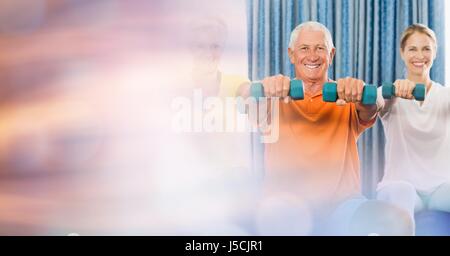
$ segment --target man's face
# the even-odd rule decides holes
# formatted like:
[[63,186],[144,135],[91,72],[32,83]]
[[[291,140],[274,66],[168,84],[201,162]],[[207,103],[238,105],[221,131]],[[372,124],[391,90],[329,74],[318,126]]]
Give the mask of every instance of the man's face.
[[327,77],[327,72],[328,68],[332,62],[335,53],[335,49],[329,49],[326,43],[326,39],[324,33],[320,31],[313,31],[306,29],[302,29],[299,33],[297,38],[292,47],[288,49],[289,56],[292,64],[294,64],[297,78],[308,81],[314,81],[328,78]]

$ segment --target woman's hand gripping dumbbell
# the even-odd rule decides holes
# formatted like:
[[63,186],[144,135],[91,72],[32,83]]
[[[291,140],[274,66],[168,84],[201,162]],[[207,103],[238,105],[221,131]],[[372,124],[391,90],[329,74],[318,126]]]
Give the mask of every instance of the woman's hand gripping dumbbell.
[[390,99],[394,96],[399,97],[406,99],[415,99],[419,101],[424,101],[426,92],[426,88],[424,84],[415,84],[414,82],[407,80],[397,80],[394,84],[386,82],[382,84],[382,95],[384,99]]

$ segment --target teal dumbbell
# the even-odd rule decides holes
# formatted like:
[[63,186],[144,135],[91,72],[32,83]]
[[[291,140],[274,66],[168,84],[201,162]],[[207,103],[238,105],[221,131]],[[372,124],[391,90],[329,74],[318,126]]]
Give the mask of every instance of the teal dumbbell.
[[[297,100],[302,100],[304,99],[304,95],[303,84],[301,80],[294,79],[290,81],[290,84],[289,95],[292,99]],[[250,93],[251,91],[251,96],[256,98],[258,99],[264,97],[264,90],[262,82],[255,82],[251,84]]]
[[[363,87],[362,102],[362,104],[367,105],[372,105],[376,104],[377,94],[377,88],[375,85],[367,84]],[[337,83],[333,82],[328,82],[324,84],[323,89],[323,101],[328,102],[336,102],[338,98],[337,87]]]
[[[395,94],[395,87],[392,83],[388,83],[386,82],[382,84],[382,95],[384,99],[391,99]],[[414,88],[412,93],[415,99],[419,101],[424,101],[426,89],[424,84],[416,84],[415,88]]]

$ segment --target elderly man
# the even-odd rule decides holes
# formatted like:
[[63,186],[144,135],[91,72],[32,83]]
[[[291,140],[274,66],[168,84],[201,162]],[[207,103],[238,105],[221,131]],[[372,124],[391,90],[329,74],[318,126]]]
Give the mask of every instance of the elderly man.
[[[322,101],[322,88],[325,83],[331,81],[328,77],[328,69],[335,55],[335,50],[330,33],[326,27],[316,22],[306,22],[296,27],[292,32],[288,52],[291,62],[295,67],[296,78],[303,81],[305,100],[293,100],[288,97],[290,78],[282,75],[267,77],[262,81],[266,97],[278,97],[283,100],[277,102],[279,109],[278,115],[268,111],[269,122],[279,122],[279,139],[274,143],[265,144],[265,195],[276,195],[280,193],[293,195],[304,200],[314,214],[313,219],[325,220],[327,229],[319,228],[329,234],[363,234],[373,233],[392,234],[405,234],[412,233],[412,227],[402,211],[377,201],[369,201],[361,195],[359,163],[357,145],[357,139],[362,132],[373,125],[376,120],[377,112],[377,105],[365,105],[361,104],[364,83],[361,79],[347,78],[337,80],[338,99],[337,104]],[[377,225],[367,223],[367,216],[379,211],[386,211],[386,215],[378,215]],[[239,87],[239,95],[245,98],[250,96],[250,84]],[[397,226],[394,231],[388,227],[394,221]]]

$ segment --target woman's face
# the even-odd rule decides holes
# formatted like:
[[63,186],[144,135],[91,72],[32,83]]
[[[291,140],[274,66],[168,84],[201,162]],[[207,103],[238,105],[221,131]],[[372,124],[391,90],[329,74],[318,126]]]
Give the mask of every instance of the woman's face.
[[431,38],[425,34],[418,32],[414,32],[407,40],[404,49],[401,50],[401,56],[406,66],[409,75],[424,76],[428,76],[429,73],[436,55],[436,49],[435,44]]
[[196,31],[193,35],[193,39],[191,45],[191,50],[193,63],[195,72],[200,72],[198,73],[204,75],[214,73],[218,71],[218,66],[222,55],[224,43],[224,39],[223,35],[220,35],[219,32],[212,29],[205,29],[200,31]]

